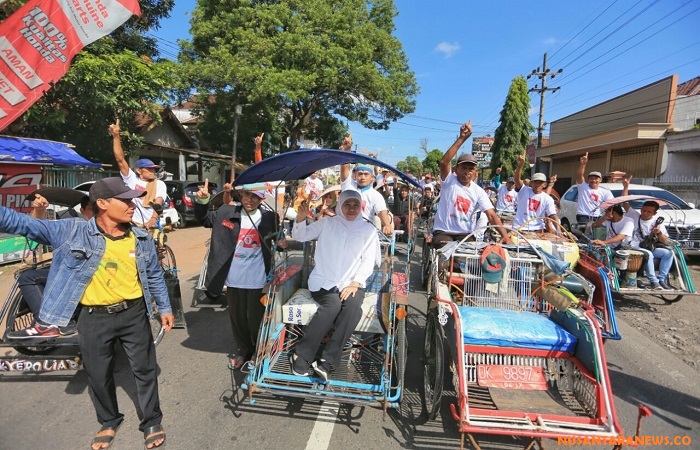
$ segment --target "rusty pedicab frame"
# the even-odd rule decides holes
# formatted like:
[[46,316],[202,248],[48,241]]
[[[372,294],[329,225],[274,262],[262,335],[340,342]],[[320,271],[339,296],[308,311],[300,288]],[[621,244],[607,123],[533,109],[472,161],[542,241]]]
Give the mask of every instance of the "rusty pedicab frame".
[[[430,420],[436,417],[440,409],[446,370],[451,370],[456,399],[449,407],[461,434],[463,448],[466,436],[476,448],[480,448],[474,434],[517,436],[529,439],[527,449],[546,438],[575,437],[607,439],[612,443],[623,436],[617,417],[603,345],[603,336],[591,302],[595,286],[579,274],[570,270],[568,265],[544,252],[521,233],[511,229],[518,238],[519,245],[503,245],[509,254],[503,277],[495,289],[487,285],[482,276],[481,254],[486,242],[452,242],[437,251],[433,265],[438,267],[439,259],[449,262],[448,269],[434,280],[434,290],[427,315],[423,355],[424,371],[424,405]],[[579,286],[575,295],[565,287]]]

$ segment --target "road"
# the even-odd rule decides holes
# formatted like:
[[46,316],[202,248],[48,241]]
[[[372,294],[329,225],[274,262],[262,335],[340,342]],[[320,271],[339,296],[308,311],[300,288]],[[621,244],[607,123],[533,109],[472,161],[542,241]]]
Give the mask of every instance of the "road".
[[[422,368],[419,355],[422,347],[425,300],[424,293],[419,290],[411,294],[408,321],[409,357],[406,392],[401,408],[386,415],[375,409],[285,398],[261,397],[251,406],[240,389],[241,375],[227,370],[225,355],[231,350],[232,340],[226,311],[219,308],[190,308],[192,292],[203,256],[208,233],[201,226],[176,231],[168,236],[177,257],[188,329],[173,330],[158,347],[160,394],[169,449],[222,448],[349,449],[439,449],[458,448],[460,440],[449,411],[450,395],[444,397],[441,413],[437,420],[427,423],[421,407]],[[635,432],[637,403],[645,403],[655,414],[644,421],[642,433],[652,435],[688,435],[692,440],[692,448],[700,448],[700,373],[665,341],[646,331],[644,321],[669,325],[684,317],[691,325],[700,314],[700,300],[688,298],[668,306],[650,297],[618,301],[619,325],[623,340],[605,345],[620,422],[628,435]],[[54,450],[85,448],[98,428],[88,393],[86,375],[82,370],[28,376],[0,375],[0,450],[50,447]],[[134,404],[134,385],[123,357],[117,364],[118,397],[126,420],[112,448],[117,449],[144,448]],[[485,448],[514,448],[523,442],[509,439],[497,441],[479,437]],[[0,267],[0,296],[4,298],[11,282],[12,267]],[[700,348],[696,335],[683,335],[687,345]],[[696,285],[700,285],[700,274],[695,269]],[[680,327],[670,333],[678,335]]]

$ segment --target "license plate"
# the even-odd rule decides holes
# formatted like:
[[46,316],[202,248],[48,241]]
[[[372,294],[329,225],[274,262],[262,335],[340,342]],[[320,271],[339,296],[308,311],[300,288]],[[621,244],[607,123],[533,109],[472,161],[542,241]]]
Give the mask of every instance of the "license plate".
[[534,366],[502,365],[477,365],[477,382],[479,386],[503,388],[508,389],[535,390],[547,390],[547,382],[545,377],[543,368]]

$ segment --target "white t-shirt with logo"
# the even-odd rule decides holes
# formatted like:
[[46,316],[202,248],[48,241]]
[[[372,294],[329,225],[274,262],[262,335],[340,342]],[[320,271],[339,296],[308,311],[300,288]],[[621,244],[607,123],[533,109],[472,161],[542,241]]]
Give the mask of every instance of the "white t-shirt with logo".
[[577,215],[585,215],[593,217],[599,217],[604,214],[599,208],[600,204],[606,201],[614,198],[613,194],[607,189],[603,188],[591,189],[588,183],[586,182],[578,185]]
[[304,180],[304,186],[306,194],[312,194],[312,199],[320,198],[321,193],[322,193],[324,188],[323,183],[318,177],[314,179],[309,177]]
[[604,222],[607,233],[606,241],[607,240],[611,239],[618,235],[622,234],[627,237],[620,242],[612,244],[614,248],[622,244],[631,245],[632,237],[634,233],[634,221],[629,217],[623,217],[620,221],[615,223],[609,220]]
[[434,225],[434,230],[455,234],[461,234],[472,233],[477,227],[476,212],[493,209],[493,205],[485,191],[474,182],[470,183],[468,187],[461,184],[453,173],[449,173],[442,183],[441,198],[435,218]]
[[[133,221],[138,223],[145,224],[150,220],[153,214],[153,208],[149,206],[144,206],[142,202],[142,198],[136,198],[132,200],[136,204],[136,209],[133,217]],[[120,173],[125,184],[131,189],[142,191],[146,190],[147,182],[140,179],[134,171],[130,169],[127,177]],[[167,196],[167,188],[164,182],[160,180],[156,180],[156,193],[153,199],[162,198],[164,203]]]
[[341,189],[343,191],[349,189],[355,190],[361,193],[362,199],[362,209],[363,217],[373,222],[375,216],[381,212],[387,210],[386,202],[381,193],[374,189],[370,185],[364,188],[360,188],[357,184],[358,183],[349,176],[345,181],[342,182]]
[[530,231],[538,231],[546,228],[545,220],[542,219],[556,214],[556,209],[552,197],[544,192],[537,194],[528,186],[523,186],[518,193],[516,218],[514,219],[513,226],[517,228],[526,223],[524,229]]
[[[659,216],[657,214],[648,220],[641,220],[641,216],[639,212],[630,208],[627,212],[627,217],[633,221],[634,227],[634,231],[630,245],[634,248],[639,248],[639,245],[643,238],[649,235],[656,221]],[[662,223],[657,227],[662,235],[668,236],[667,230],[664,224]],[[641,234],[640,231],[640,225],[641,227]]]
[[229,271],[225,283],[227,287],[246,289],[262,289],[266,283],[266,274],[262,251],[262,245],[259,233],[255,227],[259,227],[262,215],[258,208],[250,215],[243,209],[241,209],[241,222],[240,231]]
[[518,193],[514,188],[510,190],[508,188],[505,184],[501,184],[498,189],[498,193],[496,209],[499,211],[514,209],[516,205],[516,201]]

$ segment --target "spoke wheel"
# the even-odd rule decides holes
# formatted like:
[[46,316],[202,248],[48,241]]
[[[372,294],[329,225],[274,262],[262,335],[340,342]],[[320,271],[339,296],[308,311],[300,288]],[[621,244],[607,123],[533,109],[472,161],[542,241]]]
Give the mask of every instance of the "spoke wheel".
[[166,271],[177,269],[176,259],[173,251],[167,244],[163,244],[163,246],[158,248],[158,255],[162,269]]
[[423,384],[424,390],[423,395],[424,406],[428,416],[428,420],[434,420],[439,412],[441,399],[443,391],[444,371],[444,336],[442,328],[438,321],[436,310],[432,310],[428,315],[425,330],[423,355],[424,373],[424,380]]
[[407,317],[400,320],[396,319],[396,328],[395,326],[396,339],[394,351],[395,353],[395,364],[397,380],[397,386],[401,388],[403,397],[406,366],[407,362],[407,352],[408,348],[407,344],[406,325]]
[[[679,295],[659,295],[659,297],[668,303],[675,303],[681,300],[685,295],[681,294]],[[680,284],[677,273],[673,272],[669,275],[669,283],[673,286],[679,286]]]
[[427,287],[428,280],[430,268],[430,243],[426,242],[426,239],[424,238],[422,246],[421,261],[421,283],[423,287]]

